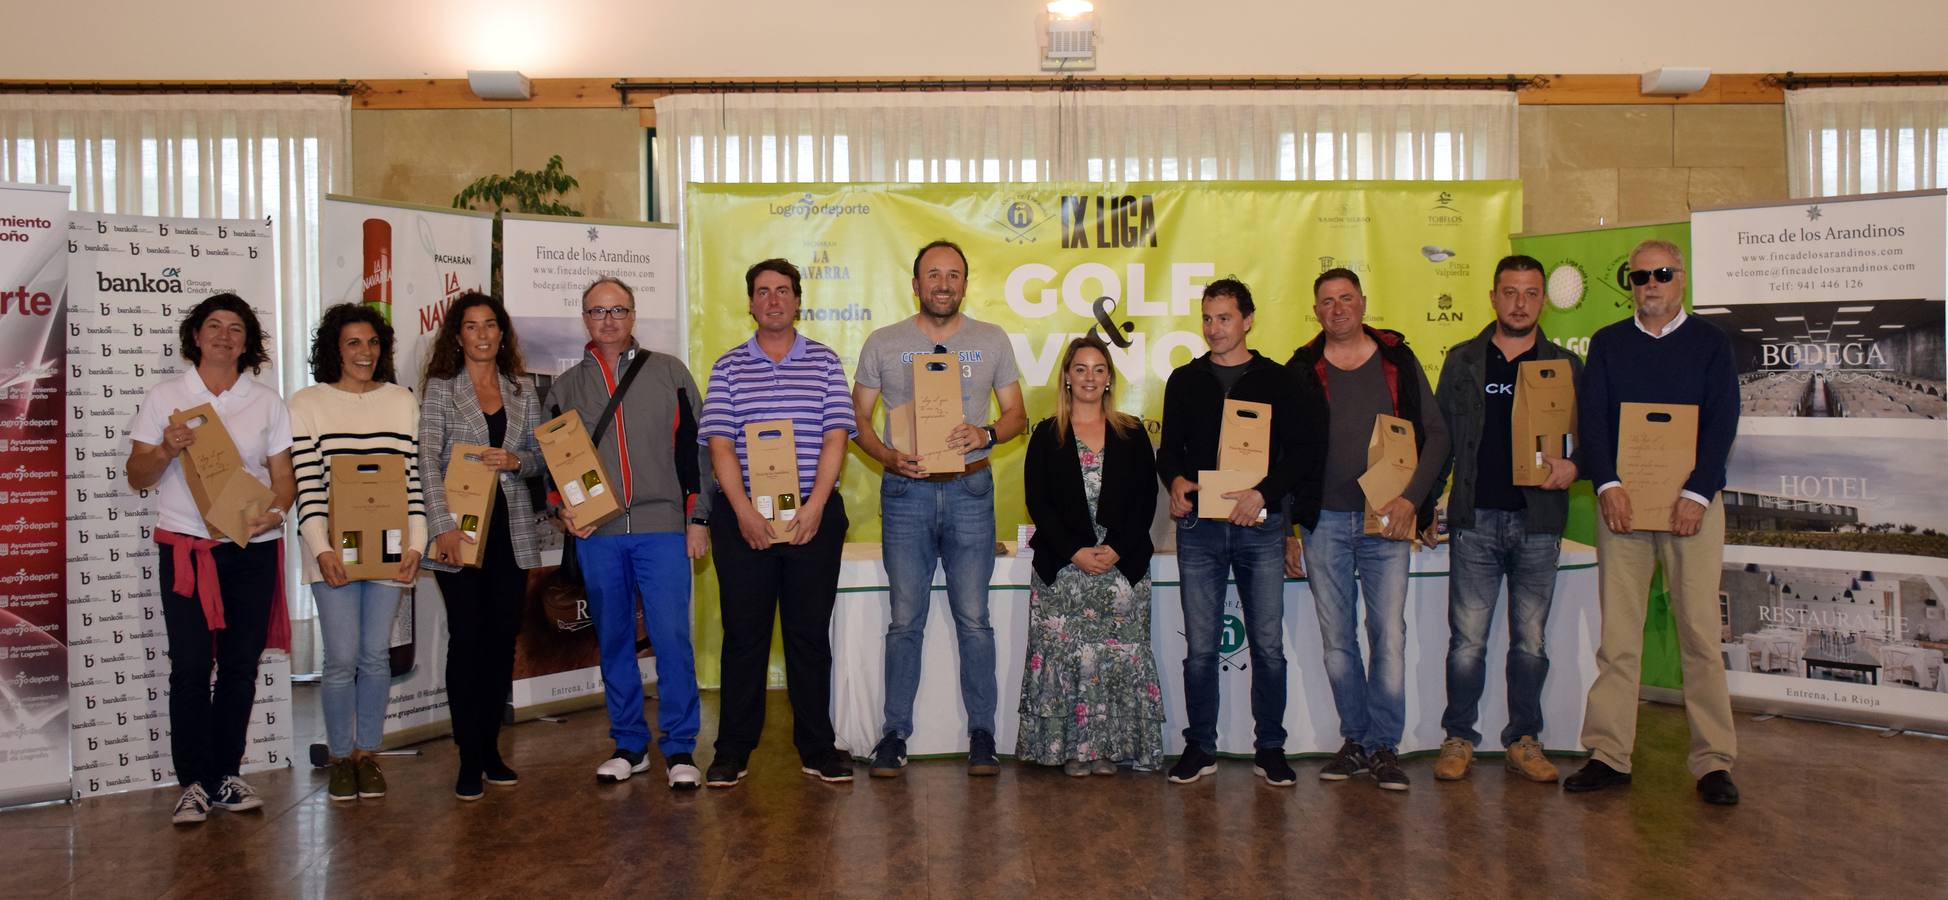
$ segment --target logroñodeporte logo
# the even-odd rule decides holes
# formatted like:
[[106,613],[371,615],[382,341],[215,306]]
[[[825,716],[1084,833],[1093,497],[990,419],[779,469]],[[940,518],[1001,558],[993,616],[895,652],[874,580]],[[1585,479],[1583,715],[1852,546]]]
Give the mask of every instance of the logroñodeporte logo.
[[767,208],[769,214],[777,217],[809,219],[816,216],[837,217],[852,215],[870,215],[872,211],[869,203],[819,202],[812,193],[806,192],[786,204],[768,203]]

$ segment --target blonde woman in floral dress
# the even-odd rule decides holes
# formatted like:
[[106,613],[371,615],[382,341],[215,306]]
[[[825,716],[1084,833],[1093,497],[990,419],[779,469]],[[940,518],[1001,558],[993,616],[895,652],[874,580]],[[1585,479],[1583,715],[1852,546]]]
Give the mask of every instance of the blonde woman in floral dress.
[[1118,766],[1154,771],[1163,763],[1162,712],[1158,675],[1151,647],[1150,530],[1158,489],[1153,450],[1141,420],[1111,407],[1115,376],[1105,344],[1085,336],[1072,341],[1064,354],[1055,416],[1041,422],[1033,431],[1024,465],[1027,506],[1036,528],[1030,543],[1034,553],[1028,644],[1020,710],[1019,759],[1046,765],[1059,765],[1071,776],[1114,775]]

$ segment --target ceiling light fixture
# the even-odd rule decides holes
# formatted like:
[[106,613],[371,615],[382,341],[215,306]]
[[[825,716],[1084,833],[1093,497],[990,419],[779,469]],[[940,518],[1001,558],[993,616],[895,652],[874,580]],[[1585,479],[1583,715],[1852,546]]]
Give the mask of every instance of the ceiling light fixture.
[[1704,87],[1710,75],[1709,68],[1661,67],[1641,75],[1640,92],[1645,95],[1658,96],[1678,96],[1694,93]]
[[1096,19],[1094,3],[1089,0],[1052,0],[1045,5],[1045,13],[1039,18],[1041,68],[1046,71],[1094,70],[1095,66]]
[[518,70],[468,70],[467,77],[470,90],[478,99],[500,101],[527,100],[531,98],[531,81]]

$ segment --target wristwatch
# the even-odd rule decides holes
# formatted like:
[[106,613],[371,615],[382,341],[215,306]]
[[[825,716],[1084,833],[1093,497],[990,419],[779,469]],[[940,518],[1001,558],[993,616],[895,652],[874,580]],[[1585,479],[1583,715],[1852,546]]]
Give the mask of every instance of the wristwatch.
[[690,524],[698,526],[708,527],[710,521],[706,518],[698,517],[690,517]]
[[991,424],[982,426],[988,437],[989,441],[988,447],[991,447],[998,443],[998,433],[996,428]]

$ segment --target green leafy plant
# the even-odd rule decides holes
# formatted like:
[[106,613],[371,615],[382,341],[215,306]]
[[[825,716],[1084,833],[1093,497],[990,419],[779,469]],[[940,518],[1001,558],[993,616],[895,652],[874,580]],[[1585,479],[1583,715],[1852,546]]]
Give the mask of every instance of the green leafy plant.
[[507,212],[574,217],[581,217],[584,213],[565,202],[564,195],[580,186],[578,180],[565,172],[562,156],[552,155],[540,171],[516,170],[508,175],[485,175],[466,186],[453,199],[452,208],[475,210],[491,209],[494,214],[492,253],[492,291],[495,297],[503,297],[502,272],[502,214]]

